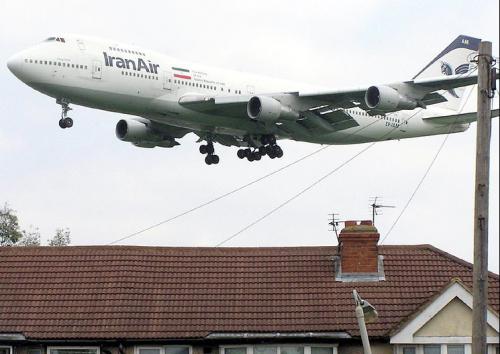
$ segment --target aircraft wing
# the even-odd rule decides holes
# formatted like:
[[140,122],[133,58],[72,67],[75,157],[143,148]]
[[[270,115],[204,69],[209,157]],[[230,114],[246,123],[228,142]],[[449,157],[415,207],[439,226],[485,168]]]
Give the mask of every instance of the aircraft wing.
[[[465,76],[461,74],[434,78],[428,78],[401,82],[397,82],[381,86],[388,86],[411,98],[420,100],[425,104],[435,104],[447,100],[436,91],[449,90],[455,88],[472,85],[477,83],[477,74],[473,74]],[[359,106],[367,108],[363,101],[368,87],[354,89],[333,91],[306,93],[300,93],[299,97],[307,98],[322,101],[327,101],[334,105],[345,106],[349,108],[353,106],[358,106],[355,104],[349,105],[349,102],[354,103],[359,102]],[[443,97],[436,101],[437,95]]]
[[[297,121],[292,122],[288,121],[281,124],[280,129],[294,135],[326,134],[355,127],[359,125],[349,113],[350,108],[358,107],[371,116],[385,113],[374,109],[370,109],[365,102],[365,96],[369,86],[351,89],[330,91],[308,92],[286,92],[257,95],[271,97],[298,113],[300,117]],[[408,81],[399,82],[383,85],[397,91],[400,94],[418,102],[418,105],[422,107],[447,101],[442,92],[455,88],[477,84],[477,74],[467,75],[461,75],[443,76],[436,78],[415,79]],[[197,93],[184,95],[179,100],[179,104],[186,108],[200,112],[230,117],[247,117],[247,104],[254,95],[229,96],[212,96]]]

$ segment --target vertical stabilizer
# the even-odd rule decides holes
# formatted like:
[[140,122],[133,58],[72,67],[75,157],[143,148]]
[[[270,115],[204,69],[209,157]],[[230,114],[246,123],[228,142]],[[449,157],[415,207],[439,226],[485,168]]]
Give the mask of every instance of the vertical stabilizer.
[[[471,62],[477,54],[481,39],[460,35],[417,74],[413,78],[424,78],[454,75],[468,75],[476,70],[476,65]],[[461,111],[470,95],[472,88],[456,88],[441,92],[448,101],[435,106],[452,110],[457,112]]]

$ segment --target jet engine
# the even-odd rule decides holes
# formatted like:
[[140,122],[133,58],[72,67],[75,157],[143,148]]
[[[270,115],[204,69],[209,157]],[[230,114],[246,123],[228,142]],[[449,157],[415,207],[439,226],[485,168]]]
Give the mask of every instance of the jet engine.
[[400,94],[397,90],[387,86],[372,86],[367,89],[365,96],[365,101],[367,105],[370,109],[374,109],[386,112],[391,112],[399,110],[410,110],[415,108],[418,106],[418,102],[415,100]]
[[282,105],[279,101],[271,97],[263,96],[254,96],[248,101],[247,108],[247,114],[251,119],[263,122],[274,123],[280,120],[289,120],[293,121],[298,120],[300,116],[299,113],[286,106]]
[[135,146],[151,148],[156,146],[165,147],[172,147],[179,144],[175,139],[169,137],[165,137],[160,133],[152,129],[145,123],[139,121],[122,119],[117,123],[115,131],[116,135],[120,140],[133,143]]

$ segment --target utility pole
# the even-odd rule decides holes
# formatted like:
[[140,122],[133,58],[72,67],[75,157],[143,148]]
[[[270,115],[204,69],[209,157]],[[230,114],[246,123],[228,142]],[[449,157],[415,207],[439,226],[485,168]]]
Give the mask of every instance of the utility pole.
[[492,42],[485,41],[480,43],[478,59],[478,100],[476,150],[475,199],[474,222],[474,252],[473,275],[473,317],[472,354],[487,354],[487,340],[486,335],[487,325],[488,263],[488,218],[490,149],[491,125],[491,102],[492,69]]

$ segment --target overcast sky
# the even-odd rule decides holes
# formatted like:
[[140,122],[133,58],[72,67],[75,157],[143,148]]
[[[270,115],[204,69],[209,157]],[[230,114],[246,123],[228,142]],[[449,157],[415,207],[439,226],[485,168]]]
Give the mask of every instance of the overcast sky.
[[[48,37],[69,32],[114,39],[143,46],[186,60],[314,84],[336,89],[409,79],[461,33],[493,41],[494,52],[498,54],[499,0],[463,1],[254,1],[238,2],[233,0],[140,2],[134,1],[0,1],[0,203],[8,202],[17,211],[24,228],[39,227],[44,239],[50,238],[57,227],[69,227],[74,245],[105,244],[185,211],[277,169],[317,149],[318,145],[285,141],[280,143],[285,152],[285,158],[251,163],[237,159],[235,148],[216,147],[222,162],[216,166],[205,166],[194,135],[185,136],[178,147],[171,149],[141,149],[116,139],[114,125],[123,115],[74,106],[72,129],[63,130],[58,127],[60,108],[54,100],[27,87],[9,72],[5,64],[8,57]],[[379,196],[397,208],[385,210],[377,219],[376,225],[383,238],[402,209],[443,141],[444,135],[377,144],[302,196],[230,241],[225,246],[266,246],[333,245],[337,243],[328,226],[328,213],[339,213],[341,219],[370,219],[369,197]],[[417,195],[384,244],[431,244],[468,261],[472,260],[475,138],[476,128],[474,123],[467,132],[451,135]],[[361,150],[365,145],[331,147],[277,174],[225,199],[125,241],[120,244],[172,246],[213,246],[262,216]],[[499,253],[498,122],[494,119],[491,152],[490,223],[490,269],[498,273]]]

